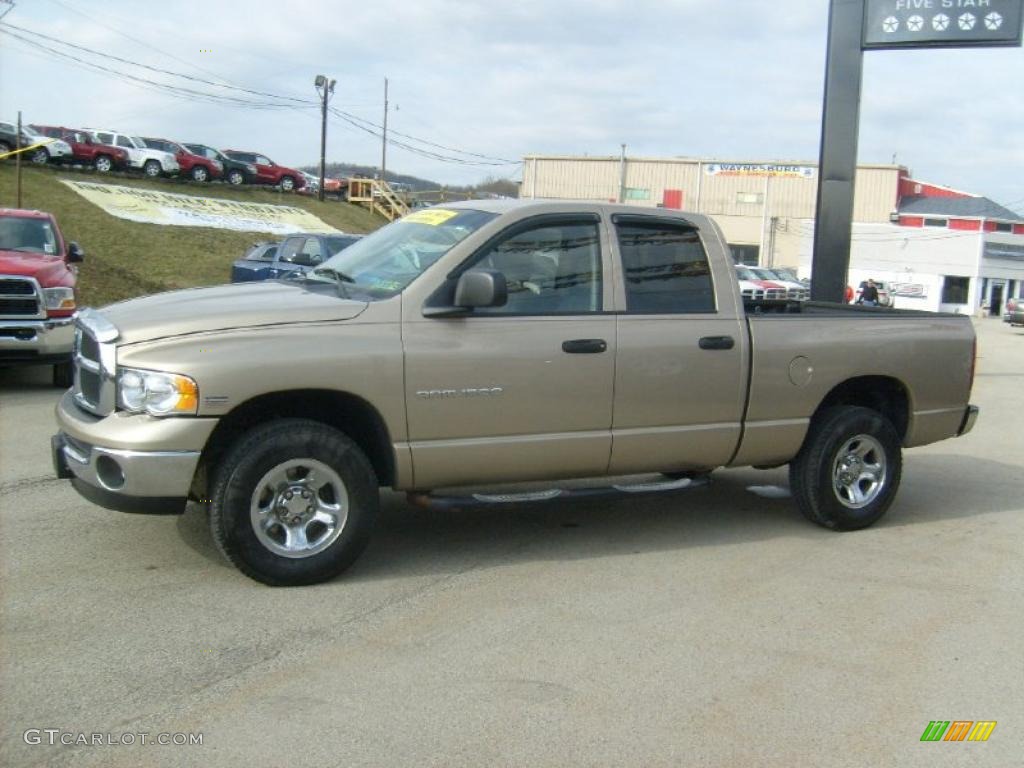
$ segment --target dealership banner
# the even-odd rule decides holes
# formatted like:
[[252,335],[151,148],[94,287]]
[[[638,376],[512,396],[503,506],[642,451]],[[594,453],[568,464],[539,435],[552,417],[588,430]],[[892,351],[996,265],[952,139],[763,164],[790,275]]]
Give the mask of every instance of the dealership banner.
[[279,235],[285,235],[296,232],[331,233],[337,231],[309,212],[298,207],[193,196],[150,189],[70,180],[61,180],[70,188],[111,215],[135,222],[177,226],[206,227],[247,232],[263,232]]
[[767,164],[711,163],[704,166],[705,174],[710,176],[781,177],[804,178],[808,179],[814,178],[816,169],[811,166]]

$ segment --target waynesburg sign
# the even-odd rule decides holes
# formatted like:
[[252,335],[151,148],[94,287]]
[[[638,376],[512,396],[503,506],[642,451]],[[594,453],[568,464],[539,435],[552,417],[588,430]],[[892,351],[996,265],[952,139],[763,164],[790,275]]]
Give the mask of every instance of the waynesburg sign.
[[923,47],[1020,46],[1021,41],[1024,0],[866,0],[863,35],[863,49]]

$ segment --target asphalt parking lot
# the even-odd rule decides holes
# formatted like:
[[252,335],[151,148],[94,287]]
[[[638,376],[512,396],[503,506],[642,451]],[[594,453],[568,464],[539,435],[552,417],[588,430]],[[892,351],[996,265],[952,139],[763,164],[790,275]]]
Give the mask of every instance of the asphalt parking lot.
[[[336,582],[304,589],[269,589],[247,579],[219,557],[197,508],[177,518],[127,515],[95,508],[51,474],[49,444],[56,398],[47,370],[0,371],[0,484],[2,764],[74,766],[660,766],[1020,765],[1024,749],[1024,571],[1023,330],[987,319],[978,325],[980,357],[973,399],[983,409],[974,433],[905,454],[903,487],[886,519],[862,533],[836,534],[806,523],[790,500],[751,493],[749,486],[786,486],[785,470],[716,472],[712,486],[666,497],[554,503],[460,512],[419,511],[389,493],[379,534],[353,570]],[[202,734],[202,745],[111,745],[25,743],[28,729],[76,734]],[[999,724],[985,743],[921,743],[923,729],[936,720],[995,720]]]

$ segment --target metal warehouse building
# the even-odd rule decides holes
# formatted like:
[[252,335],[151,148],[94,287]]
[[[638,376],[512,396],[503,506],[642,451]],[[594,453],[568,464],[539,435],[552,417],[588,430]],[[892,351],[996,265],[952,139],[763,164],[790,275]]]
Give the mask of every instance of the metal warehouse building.
[[[1024,218],[980,196],[910,179],[908,168],[897,165],[860,165],[856,174],[850,280],[854,285],[869,277],[895,284],[896,306],[972,313],[984,305],[997,315],[1007,297],[1024,295]],[[793,267],[804,276],[809,275],[818,174],[815,162],[741,162],[693,158],[639,158],[623,156],[615,157],[525,156],[520,197],[615,201],[639,206],[681,209],[710,215],[722,229],[738,263]]]

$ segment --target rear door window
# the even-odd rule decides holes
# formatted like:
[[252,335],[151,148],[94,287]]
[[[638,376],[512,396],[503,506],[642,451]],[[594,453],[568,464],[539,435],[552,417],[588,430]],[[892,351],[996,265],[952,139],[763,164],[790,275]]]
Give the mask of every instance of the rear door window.
[[637,314],[710,313],[715,311],[714,291],[709,262],[696,228],[682,221],[625,215],[612,217],[616,228],[625,281],[627,312]]

